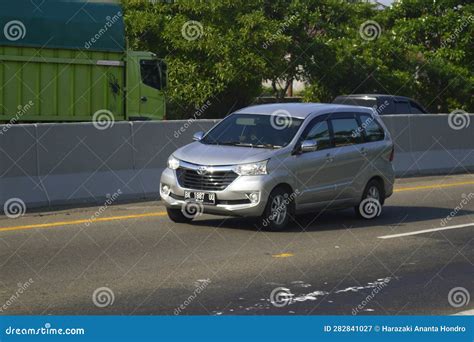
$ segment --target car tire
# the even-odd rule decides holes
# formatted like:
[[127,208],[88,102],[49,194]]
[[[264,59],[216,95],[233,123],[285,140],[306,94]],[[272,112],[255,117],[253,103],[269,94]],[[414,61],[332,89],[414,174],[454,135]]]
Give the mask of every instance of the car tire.
[[275,232],[284,230],[287,226],[290,220],[290,218],[294,216],[293,204],[290,198],[290,194],[284,188],[280,187],[273,190],[269,196],[268,201],[263,214],[260,218],[261,228],[263,230]]
[[[354,209],[357,217],[362,218],[368,220],[373,219],[380,215],[385,199],[384,187],[381,181],[375,179],[371,179],[368,183],[365,188],[359,205],[355,206]],[[369,201],[370,198],[376,201]]]
[[181,209],[169,208],[167,208],[167,213],[170,220],[176,223],[188,223],[192,221],[194,219],[191,217],[185,216],[182,211]]

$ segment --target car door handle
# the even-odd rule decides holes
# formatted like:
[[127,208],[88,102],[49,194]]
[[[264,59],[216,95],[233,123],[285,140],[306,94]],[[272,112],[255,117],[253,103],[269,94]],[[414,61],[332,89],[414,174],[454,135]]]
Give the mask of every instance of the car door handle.
[[332,155],[328,153],[326,156],[326,160],[329,162],[332,162],[334,159],[334,157],[330,156]]
[[367,150],[365,148],[361,148],[360,152],[363,156],[367,156]]
[[144,96],[139,99],[143,102],[147,102],[147,97]]

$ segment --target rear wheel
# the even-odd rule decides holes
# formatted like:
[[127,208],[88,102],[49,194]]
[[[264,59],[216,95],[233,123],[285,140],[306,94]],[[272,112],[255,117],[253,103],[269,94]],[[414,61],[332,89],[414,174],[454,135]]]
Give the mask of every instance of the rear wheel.
[[167,214],[171,221],[178,223],[187,223],[191,222],[193,218],[190,216],[188,216],[184,215],[181,209],[169,208],[167,208]]
[[380,215],[385,199],[383,184],[379,181],[373,178],[366,186],[364,190],[361,202],[356,206],[354,208],[356,215],[360,218],[368,219],[372,219]]
[[269,197],[267,205],[261,218],[262,229],[270,231],[280,231],[286,228],[291,216],[293,215],[293,206],[290,199],[290,194],[283,188],[278,188],[273,190]]

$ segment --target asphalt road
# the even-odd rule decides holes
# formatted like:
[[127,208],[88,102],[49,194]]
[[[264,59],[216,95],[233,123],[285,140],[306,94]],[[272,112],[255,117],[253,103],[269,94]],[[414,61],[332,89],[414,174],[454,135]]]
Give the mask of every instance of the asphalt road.
[[[160,201],[117,205],[108,208],[99,215],[99,220],[88,225],[87,221],[99,207],[30,213],[16,219],[0,217],[0,314],[141,314],[165,315],[182,314],[226,315],[303,314],[325,315],[354,314],[398,315],[425,314],[452,314],[473,309],[474,297],[474,195],[474,175],[419,178],[398,180],[395,193],[386,203],[382,215],[373,221],[358,220],[351,209],[304,216],[286,232],[272,233],[257,231],[252,220],[203,215],[193,225],[173,224],[164,214]],[[466,226],[403,236],[396,235],[443,227],[442,220],[453,213],[453,217],[444,227],[462,225]],[[456,287],[465,289],[454,300],[463,305],[455,307],[449,303],[449,292]],[[272,291],[277,292],[273,305],[270,299]]]

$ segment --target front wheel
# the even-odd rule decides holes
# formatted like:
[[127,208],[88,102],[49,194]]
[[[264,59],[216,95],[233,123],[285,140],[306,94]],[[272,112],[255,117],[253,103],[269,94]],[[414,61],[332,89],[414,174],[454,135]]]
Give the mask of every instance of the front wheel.
[[369,182],[364,190],[361,202],[356,206],[354,207],[356,214],[359,218],[363,218],[368,220],[373,219],[377,217],[381,214],[382,209],[385,199],[383,184],[379,181],[374,179]]
[[268,202],[266,206],[263,214],[261,217],[261,221],[262,229],[269,231],[280,231],[286,228],[290,219],[290,217],[293,213],[293,207],[290,199],[290,195],[287,191],[282,188],[278,188],[273,190],[269,197]]

